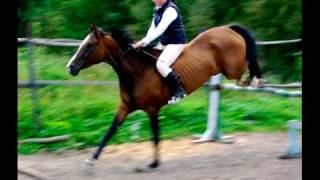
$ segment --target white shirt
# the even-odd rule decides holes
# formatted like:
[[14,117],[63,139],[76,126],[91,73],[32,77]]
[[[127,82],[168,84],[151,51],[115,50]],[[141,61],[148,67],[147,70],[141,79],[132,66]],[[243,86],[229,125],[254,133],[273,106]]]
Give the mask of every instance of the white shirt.
[[143,43],[148,44],[160,36],[168,27],[178,16],[178,14],[176,10],[172,7],[168,7],[163,14],[162,18],[157,27],[155,27],[154,21],[154,17],[152,20],[151,25],[147,33],[147,34],[142,40]]

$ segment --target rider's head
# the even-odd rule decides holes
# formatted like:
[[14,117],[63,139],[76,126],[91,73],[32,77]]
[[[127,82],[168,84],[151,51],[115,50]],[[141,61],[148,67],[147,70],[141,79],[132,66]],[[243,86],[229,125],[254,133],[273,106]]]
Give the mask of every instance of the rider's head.
[[169,0],[153,0],[154,4],[159,7],[160,7],[168,1]]

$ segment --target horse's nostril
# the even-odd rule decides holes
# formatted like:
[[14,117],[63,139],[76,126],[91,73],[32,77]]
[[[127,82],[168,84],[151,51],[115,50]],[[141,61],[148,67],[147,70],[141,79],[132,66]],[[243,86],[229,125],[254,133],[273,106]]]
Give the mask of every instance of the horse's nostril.
[[70,70],[68,71],[75,71],[75,66],[73,65],[69,65],[68,69]]
[[79,71],[78,71],[74,65],[69,65],[68,68],[69,73],[74,76],[78,74]]

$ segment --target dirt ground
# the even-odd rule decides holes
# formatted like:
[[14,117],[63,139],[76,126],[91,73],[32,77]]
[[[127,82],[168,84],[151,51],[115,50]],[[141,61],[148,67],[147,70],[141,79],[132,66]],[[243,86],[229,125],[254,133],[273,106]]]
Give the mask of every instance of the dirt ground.
[[[38,171],[44,174],[49,178],[57,180],[137,180],[151,179],[154,180],[158,179],[165,180],[191,180],[196,179],[207,180],[211,179],[218,180],[298,180],[302,179],[302,159],[279,160],[277,157],[286,151],[288,144],[287,133],[238,133],[233,135],[236,141],[232,144],[222,144],[214,142],[198,144],[191,143],[192,138],[187,138],[165,141],[161,141],[161,164],[159,168],[151,172],[138,173],[134,172],[134,167],[143,167],[152,161],[151,160],[153,150],[151,142],[133,143],[119,145],[115,145],[107,147],[94,167],[85,166],[83,160],[91,156],[94,149],[91,148],[80,151],[73,151],[49,153],[40,153],[35,155],[27,156],[18,155],[18,165]],[[18,172],[18,180],[30,180],[34,178]]]

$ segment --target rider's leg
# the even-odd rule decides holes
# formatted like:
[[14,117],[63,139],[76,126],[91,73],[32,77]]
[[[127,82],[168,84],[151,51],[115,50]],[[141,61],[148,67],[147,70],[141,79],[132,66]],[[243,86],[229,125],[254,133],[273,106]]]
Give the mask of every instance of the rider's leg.
[[176,72],[171,68],[170,67],[176,60],[182,52],[184,47],[184,44],[170,44],[168,45],[167,45],[162,53],[158,59],[157,64],[157,68],[159,72],[169,83],[173,88],[174,92],[173,95],[168,102],[168,104],[173,104],[179,101],[184,97],[186,96],[186,93],[182,85],[180,78]]
[[160,42],[155,46],[154,45],[153,49],[162,50],[164,50],[165,46],[163,46]]

